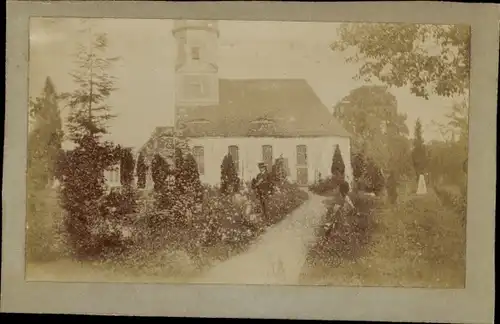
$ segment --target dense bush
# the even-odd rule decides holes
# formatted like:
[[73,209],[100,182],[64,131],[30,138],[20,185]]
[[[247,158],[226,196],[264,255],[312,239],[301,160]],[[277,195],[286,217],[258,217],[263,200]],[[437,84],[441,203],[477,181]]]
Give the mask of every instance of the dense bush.
[[[287,215],[307,200],[308,194],[295,185],[285,182],[268,197],[268,214],[266,218],[261,213],[260,203],[254,192],[246,193],[241,192],[236,195],[227,195],[212,187],[205,187],[205,194],[201,210],[195,217],[191,229],[190,244],[192,253],[196,253],[198,248],[216,247],[222,250],[222,254],[227,257],[232,252],[236,252],[243,249],[268,226],[278,223]],[[258,215],[258,219],[252,219],[254,215]]]
[[467,208],[467,197],[465,193],[464,195],[465,190],[460,190],[460,188],[457,188],[453,191],[454,187],[445,187],[435,186],[434,190],[436,194],[443,204],[452,208],[458,213],[462,216],[464,225],[465,227],[465,223]]
[[314,193],[320,195],[332,195],[334,194],[334,190],[338,187],[338,183],[339,183],[336,179],[332,177],[327,177],[329,178],[321,179],[317,182],[309,186],[309,190]]
[[307,259],[311,263],[316,263],[321,262],[327,264],[334,264],[346,259],[352,259],[361,254],[364,249],[370,242],[371,236],[375,229],[375,223],[373,217],[373,213],[376,206],[376,198],[360,193],[350,193],[350,198],[356,208],[347,212],[343,211],[337,211],[334,207],[336,203],[340,202],[339,197],[332,201],[330,206],[327,211],[324,225],[317,230],[317,242],[309,252]]

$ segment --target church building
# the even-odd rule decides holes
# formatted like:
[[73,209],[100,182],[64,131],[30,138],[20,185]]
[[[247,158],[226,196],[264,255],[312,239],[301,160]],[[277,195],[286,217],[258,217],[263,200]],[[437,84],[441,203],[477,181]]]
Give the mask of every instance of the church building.
[[[218,21],[180,20],[174,22],[172,33],[176,41],[177,51],[175,66],[175,77],[176,125],[156,127],[150,138],[140,150],[146,157],[148,163],[156,152],[172,162],[173,135],[177,134],[187,141],[188,146],[182,149],[190,150],[197,162],[202,182],[213,185],[220,183],[221,162],[228,152],[235,162],[240,178],[246,182],[258,174],[258,162],[265,162],[270,168],[277,157],[283,157],[289,171],[289,179],[301,185],[311,184],[320,177],[329,176],[335,147],[339,145],[346,168],[346,175],[349,180],[352,173],[350,159],[350,135],[333,116],[305,79],[225,79],[218,76],[219,64],[217,57],[219,32]],[[145,187],[152,187],[150,174]]]

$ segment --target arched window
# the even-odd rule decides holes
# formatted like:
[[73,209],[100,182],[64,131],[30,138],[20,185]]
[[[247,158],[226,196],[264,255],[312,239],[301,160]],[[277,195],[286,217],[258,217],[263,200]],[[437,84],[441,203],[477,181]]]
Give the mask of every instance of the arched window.
[[272,145],[263,145],[262,148],[262,161],[267,165],[268,171],[271,171],[273,163],[273,149]]

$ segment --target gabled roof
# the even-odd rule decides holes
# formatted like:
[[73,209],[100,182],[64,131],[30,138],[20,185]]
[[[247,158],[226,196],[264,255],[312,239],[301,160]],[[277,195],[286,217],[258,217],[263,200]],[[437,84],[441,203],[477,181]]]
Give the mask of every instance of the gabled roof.
[[332,115],[327,108],[320,100],[307,82],[302,79],[219,79],[219,104],[214,106],[186,107],[178,107],[178,120],[183,129],[183,135],[187,137],[202,137],[206,136],[219,137],[235,137],[258,136],[288,137],[311,136],[319,137],[330,136],[336,136],[349,137],[350,135]]

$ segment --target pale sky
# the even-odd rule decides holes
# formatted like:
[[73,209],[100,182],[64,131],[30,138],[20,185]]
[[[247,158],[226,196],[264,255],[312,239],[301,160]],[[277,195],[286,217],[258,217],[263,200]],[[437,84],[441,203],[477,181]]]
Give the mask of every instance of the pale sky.
[[[367,83],[352,80],[359,67],[345,63],[342,53],[333,52],[328,46],[337,38],[336,31],[338,23],[219,21],[220,34],[218,56],[220,78],[305,78],[326,106],[330,109],[353,89]],[[174,100],[174,64],[176,48],[171,31],[173,20],[145,19],[108,19],[89,19],[95,31],[107,32],[110,42],[108,52],[110,56],[122,56],[121,60],[111,73],[117,77],[117,91],[112,94],[109,102],[113,108],[113,112],[119,115],[110,125],[110,138],[117,143],[136,147],[141,146],[149,137],[155,127],[172,125]],[[50,75],[59,93],[74,90],[75,86],[68,73],[74,68],[72,53],[74,53],[78,42],[87,40],[86,35],[77,31],[82,27],[80,19],[68,18],[49,19],[45,18],[32,18],[30,37],[30,96],[40,95],[46,77]],[[421,118],[424,129],[424,137],[428,140],[439,137],[430,125],[432,121],[445,121],[444,116],[449,110],[453,99],[434,97],[427,100],[414,96],[405,88],[394,88],[390,90],[397,98],[399,111],[408,114],[408,126],[412,133],[416,118]]]

